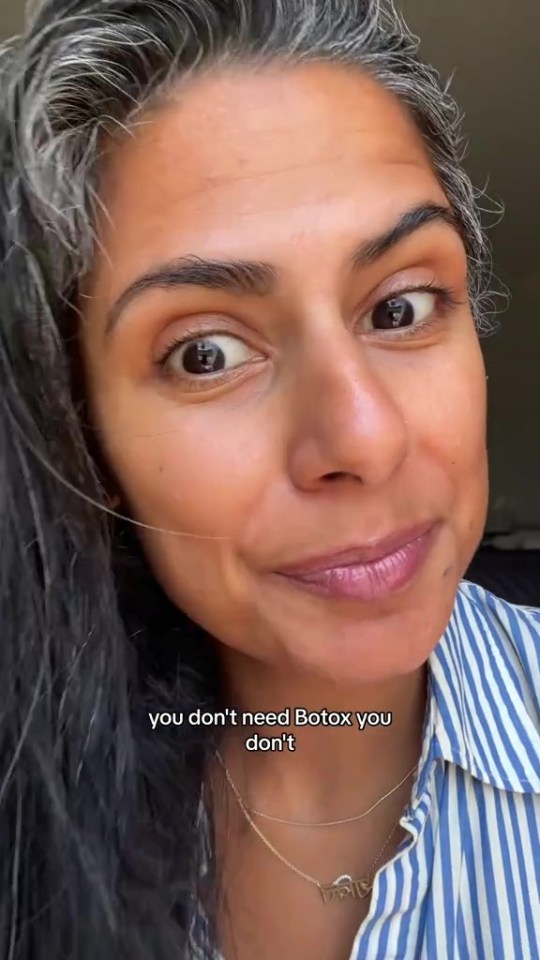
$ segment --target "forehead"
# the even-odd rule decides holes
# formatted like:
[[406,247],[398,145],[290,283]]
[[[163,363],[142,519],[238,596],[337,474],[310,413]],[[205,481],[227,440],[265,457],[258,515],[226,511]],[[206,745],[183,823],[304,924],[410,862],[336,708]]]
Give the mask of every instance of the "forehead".
[[131,269],[142,268],[157,255],[177,255],[187,251],[223,253],[223,247],[243,236],[243,242],[260,244],[266,229],[273,234],[312,228],[314,218],[340,219],[343,211],[354,208],[357,236],[361,237],[362,223],[375,228],[417,201],[445,199],[435,177],[423,141],[407,112],[395,98],[372,79],[353,68],[319,63],[294,67],[224,70],[198,77],[183,85],[166,104],[138,121],[131,136],[110,144],[102,171],[100,193],[109,217],[99,226],[103,243],[115,260],[115,271],[132,256]]

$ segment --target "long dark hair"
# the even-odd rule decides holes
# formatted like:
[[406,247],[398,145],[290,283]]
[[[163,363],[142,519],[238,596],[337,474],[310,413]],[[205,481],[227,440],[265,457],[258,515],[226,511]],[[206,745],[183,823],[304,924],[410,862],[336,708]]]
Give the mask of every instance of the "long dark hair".
[[[0,601],[0,955],[7,960],[101,960],[165,960],[212,956],[212,845],[198,818],[206,764],[215,744],[210,730],[180,726],[151,731],[148,710],[180,711],[219,703],[221,683],[213,639],[171,604],[149,571],[133,524],[106,511],[109,476],[87,411],[77,343],[79,287],[96,250],[97,173],[102,133],[120,136],[188,74],[215,64],[331,59],[367,70],[407,105],[425,141],[438,177],[463,228],[469,262],[470,296],[479,330],[486,329],[490,254],[480,222],[476,194],[461,164],[460,117],[454,101],[433,70],[417,60],[417,44],[392,6],[378,0],[44,0],[35,10],[23,34],[0,47],[0,516],[1,534]],[[209,924],[197,924],[197,902],[204,897]]]

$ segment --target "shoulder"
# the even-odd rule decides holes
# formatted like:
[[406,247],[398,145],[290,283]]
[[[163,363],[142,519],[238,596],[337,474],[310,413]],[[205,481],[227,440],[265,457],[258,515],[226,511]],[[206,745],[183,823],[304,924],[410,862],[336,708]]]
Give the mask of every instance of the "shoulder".
[[487,645],[494,660],[499,660],[504,667],[511,672],[513,679],[518,685],[530,712],[535,713],[540,727],[540,609],[532,607],[512,604],[481,587],[468,581],[461,581],[456,600],[456,608],[469,625],[467,633],[477,641]]
[[513,605],[475,584],[463,580],[457,592],[453,610],[446,630],[429,661],[435,705],[436,737],[442,757],[460,765],[479,780],[501,789],[524,793],[540,793],[540,610]]

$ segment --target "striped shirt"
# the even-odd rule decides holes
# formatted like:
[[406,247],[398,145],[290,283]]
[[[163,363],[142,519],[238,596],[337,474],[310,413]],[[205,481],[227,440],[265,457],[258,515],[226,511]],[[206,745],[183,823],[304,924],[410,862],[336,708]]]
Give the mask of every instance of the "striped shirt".
[[462,581],[449,625],[428,660],[428,694],[423,731],[422,749],[409,804],[400,822],[407,834],[392,859],[378,870],[374,880],[369,911],[355,938],[349,960],[540,960],[540,610],[511,605],[478,586]]

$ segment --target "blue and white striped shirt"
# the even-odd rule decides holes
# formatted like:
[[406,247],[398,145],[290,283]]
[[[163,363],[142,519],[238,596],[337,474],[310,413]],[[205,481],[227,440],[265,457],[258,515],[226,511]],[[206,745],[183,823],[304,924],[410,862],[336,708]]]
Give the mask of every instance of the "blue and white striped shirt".
[[393,857],[376,875],[369,911],[357,934],[349,960],[540,960],[540,611],[510,605],[479,587],[464,581],[459,589],[450,623],[428,661],[429,694],[424,724],[423,746],[410,803],[400,823],[410,833]]
[[349,960],[540,960],[540,610],[512,605],[466,581],[460,584],[450,624],[428,660],[428,695],[423,732],[422,750],[408,807],[400,822],[408,834],[391,860],[377,871],[368,912],[355,938]]

